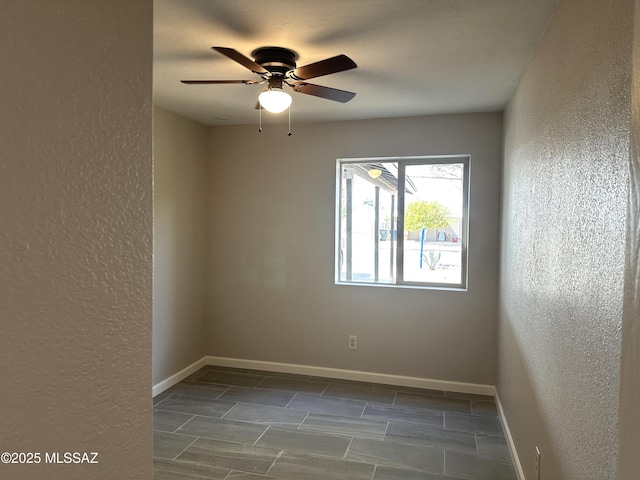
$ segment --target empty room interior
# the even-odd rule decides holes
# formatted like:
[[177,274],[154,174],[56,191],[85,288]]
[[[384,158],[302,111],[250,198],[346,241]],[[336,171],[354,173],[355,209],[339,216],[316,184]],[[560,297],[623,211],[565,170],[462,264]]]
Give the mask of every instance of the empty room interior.
[[[96,465],[2,462],[0,478],[96,478],[163,480],[637,480],[640,436],[640,199],[640,2],[633,0],[417,0],[343,1],[160,0],[97,2],[14,2],[0,17],[11,51],[1,94],[7,109],[0,135],[8,156],[0,161],[0,192],[6,215],[1,238],[3,302],[2,452],[98,452]],[[292,101],[281,113],[271,113],[262,93],[285,93]]]

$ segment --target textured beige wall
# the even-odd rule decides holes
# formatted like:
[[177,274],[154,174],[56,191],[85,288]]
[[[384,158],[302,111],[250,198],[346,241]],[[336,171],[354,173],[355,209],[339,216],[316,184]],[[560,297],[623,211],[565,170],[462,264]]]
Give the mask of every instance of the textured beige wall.
[[624,284],[629,154],[630,67],[634,0],[565,0],[560,4],[526,70],[506,112],[504,182],[503,190],[498,389],[527,479],[535,477],[535,445],[542,451],[542,479],[601,480],[616,478],[620,350]]
[[[367,371],[482,384],[495,384],[497,289],[502,127],[502,114],[477,114],[296,125],[294,112],[293,136],[288,138],[285,124],[268,124],[260,134],[256,127],[215,127],[210,130],[211,150],[210,319],[207,352],[218,356]],[[334,285],[335,159],[345,157],[439,154],[471,154],[469,292],[462,292]],[[347,350],[347,335],[358,335],[358,351]]]
[[631,135],[630,189],[627,234],[627,268],[625,280],[625,301],[623,315],[623,325],[620,414],[620,443],[618,480],[630,480],[637,476],[640,471],[640,391],[640,1],[635,1],[632,98]]
[[154,111],[154,226],[153,381],[154,385],[176,373],[206,355],[205,347],[206,315],[207,245],[206,240],[208,223],[215,220],[208,217],[207,163],[207,129],[203,126],[155,106]]
[[152,43],[152,2],[120,0],[105,2],[72,0],[3,2],[0,12],[1,68],[0,80],[0,219],[0,452],[99,452],[98,465],[69,465],[46,464],[0,465],[0,478],[15,480],[151,479],[151,404],[152,186],[151,87]]

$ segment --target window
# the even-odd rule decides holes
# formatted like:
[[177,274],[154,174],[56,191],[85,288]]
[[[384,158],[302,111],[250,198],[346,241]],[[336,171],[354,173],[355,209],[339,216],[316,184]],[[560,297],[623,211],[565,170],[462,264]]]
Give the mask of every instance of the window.
[[467,280],[467,230],[469,158],[465,156],[450,157],[411,157],[348,159],[339,159],[337,163],[336,248],[336,284],[367,284],[466,289]]

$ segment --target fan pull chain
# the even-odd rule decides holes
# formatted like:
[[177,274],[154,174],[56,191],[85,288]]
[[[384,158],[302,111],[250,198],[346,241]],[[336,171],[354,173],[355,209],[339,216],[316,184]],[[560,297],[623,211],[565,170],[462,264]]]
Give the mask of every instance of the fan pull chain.
[[[291,107],[289,107],[288,110],[288,130],[287,134],[288,136],[292,136],[293,135],[291,131]],[[262,126],[262,105],[260,105],[259,112],[259,127],[258,132],[260,133],[263,131]]]

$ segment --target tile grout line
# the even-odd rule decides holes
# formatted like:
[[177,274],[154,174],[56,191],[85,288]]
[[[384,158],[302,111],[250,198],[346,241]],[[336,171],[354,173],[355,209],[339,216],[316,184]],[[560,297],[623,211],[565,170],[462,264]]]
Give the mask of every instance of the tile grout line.
[[176,461],[179,456],[183,453],[198,440],[200,439],[200,437],[196,437],[194,440],[181,451],[173,458],[171,459],[175,461]]
[[331,384],[328,381],[327,384],[325,388],[324,388],[322,392],[320,392],[319,396],[322,397],[324,396],[324,394],[327,390]]
[[[253,443],[252,445],[255,446],[257,446],[257,442],[261,439],[272,426],[270,423],[267,427]],[[253,423],[252,421],[251,423]]]
[[214,398],[217,400],[219,400],[221,396],[227,393],[231,388],[231,386],[226,386],[225,390],[216,397]]
[[378,466],[378,464],[374,464],[374,466],[371,476],[371,480],[372,480],[376,477],[375,476]]
[[[176,413],[188,415],[192,415],[194,417],[199,417],[215,419],[219,420],[223,419],[219,416],[205,415],[199,414],[195,414],[191,412],[184,412],[172,410],[163,410],[163,411],[172,413]],[[187,420],[180,428],[193,419],[192,417],[191,419]]]
[[278,459],[284,454],[284,450],[280,449],[277,456],[276,457],[273,461],[272,463],[265,473],[264,476],[269,476],[269,474],[270,470],[274,467]]
[[446,449],[443,449],[443,475],[446,476]]
[[161,400],[156,404],[153,405],[153,410],[157,409],[164,410],[161,408],[159,408],[162,403],[163,403],[170,398],[174,396],[173,392],[166,397]]
[[220,419],[224,419],[224,417],[228,414],[235,408],[239,405],[240,402],[234,402],[236,403],[220,417],[218,418]]
[[349,442],[349,443],[346,449],[345,448],[345,452],[343,455],[342,459],[346,461],[347,454],[349,453],[349,450],[354,439],[353,435],[352,437],[351,435]]
[[[180,429],[182,428],[190,422],[199,415],[194,415],[182,425],[178,428]],[[183,435],[189,435],[187,434],[181,433],[176,430],[174,433],[177,433]]]
[[301,431],[300,430],[305,421],[307,420],[311,413],[311,411],[309,411],[305,416],[305,418],[301,421],[299,425],[296,429],[297,431]]
[[177,429],[178,430],[181,428],[194,418],[195,418],[196,415],[194,414],[187,420],[172,432],[173,433],[177,433]]
[[299,392],[294,392],[294,395],[292,397],[283,408],[288,408],[291,403],[297,397],[298,393]]
[[364,419],[363,417],[364,413],[366,410],[366,408],[369,403],[368,401],[365,401],[364,405],[361,412],[360,411],[360,415],[357,417],[356,418]]

